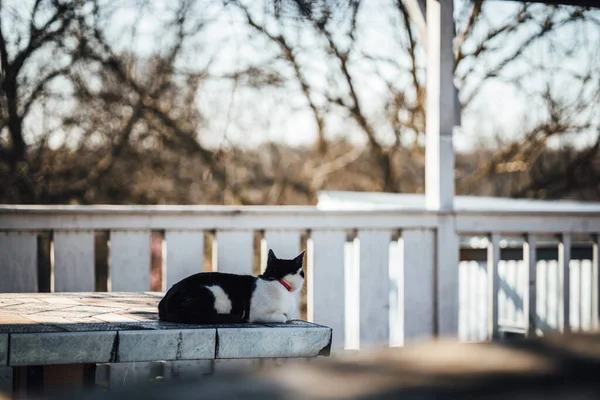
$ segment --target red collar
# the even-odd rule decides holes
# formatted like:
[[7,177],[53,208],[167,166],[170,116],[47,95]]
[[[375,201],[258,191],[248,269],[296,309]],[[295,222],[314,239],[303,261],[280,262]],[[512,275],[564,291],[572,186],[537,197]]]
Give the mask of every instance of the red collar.
[[283,286],[287,289],[285,290],[291,291],[291,287],[287,282],[282,279],[270,278],[270,281],[277,281]]

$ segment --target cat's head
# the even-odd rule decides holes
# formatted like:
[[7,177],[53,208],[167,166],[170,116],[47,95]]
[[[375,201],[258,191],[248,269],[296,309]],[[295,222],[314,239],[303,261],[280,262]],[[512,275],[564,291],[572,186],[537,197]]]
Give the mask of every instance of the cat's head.
[[305,252],[304,251],[295,258],[290,260],[277,258],[273,251],[269,250],[266,268],[261,278],[268,280],[280,280],[289,286],[289,291],[294,292],[300,290],[304,282],[303,261]]

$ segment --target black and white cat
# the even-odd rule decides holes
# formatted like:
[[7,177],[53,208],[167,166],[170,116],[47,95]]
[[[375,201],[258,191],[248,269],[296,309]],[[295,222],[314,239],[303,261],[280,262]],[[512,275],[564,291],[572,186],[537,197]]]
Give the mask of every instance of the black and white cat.
[[182,280],[171,287],[159,303],[159,320],[167,322],[203,324],[258,322],[282,323],[298,317],[299,305],[299,293],[304,281],[303,262],[304,252],[292,260],[278,259],[272,250],[269,250],[266,268],[263,274],[258,277],[215,272],[197,273]]

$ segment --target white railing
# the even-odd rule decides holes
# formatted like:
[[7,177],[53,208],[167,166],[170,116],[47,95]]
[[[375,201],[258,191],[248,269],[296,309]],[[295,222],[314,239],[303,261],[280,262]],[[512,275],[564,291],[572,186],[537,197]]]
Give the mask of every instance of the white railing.
[[[45,234],[52,238],[51,289],[55,291],[93,291],[100,276],[107,280],[106,287],[114,291],[147,291],[151,289],[151,234],[159,231],[163,238],[163,290],[185,276],[203,270],[208,256],[214,270],[242,273],[257,273],[257,266],[264,265],[265,249],[272,248],[281,257],[292,257],[307,247],[307,319],[333,327],[335,348],[354,348],[424,339],[437,335],[458,335],[465,340],[479,340],[495,337],[504,323],[530,330],[598,328],[598,235],[600,228],[600,212],[470,212],[440,213],[431,211],[365,210],[328,211],[310,207],[73,206],[1,206],[0,211],[0,292],[34,292],[40,290],[38,248],[39,236]],[[485,261],[460,260],[460,237],[487,237],[487,256]],[[504,237],[524,238],[523,257],[517,261],[500,261]],[[546,236],[559,238],[557,261],[538,260],[536,240]],[[107,232],[109,274],[98,274],[97,235]],[[593,256],[585,260],[571,260],[571,243],[580,236],[585,239]]]

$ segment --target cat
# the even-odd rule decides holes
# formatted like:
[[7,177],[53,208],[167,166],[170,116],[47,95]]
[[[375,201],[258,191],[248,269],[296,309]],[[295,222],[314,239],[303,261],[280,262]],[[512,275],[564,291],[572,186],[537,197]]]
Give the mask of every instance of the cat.
[[258,276],[213,272],[198,273],[185,278],[172,286],[158,304],[160,321],[179,323],[198,324],[248,323],[284,323],[298,317],[299,305],[299,291],[304,283],[303,260],[305,252],[290,260],[277,258],[272,250],[269,250],[267,264],[264,273]]

